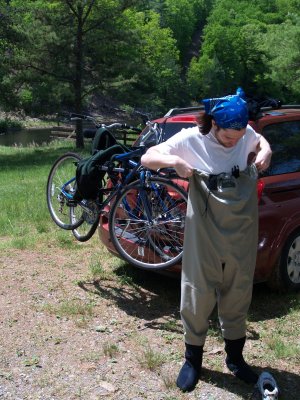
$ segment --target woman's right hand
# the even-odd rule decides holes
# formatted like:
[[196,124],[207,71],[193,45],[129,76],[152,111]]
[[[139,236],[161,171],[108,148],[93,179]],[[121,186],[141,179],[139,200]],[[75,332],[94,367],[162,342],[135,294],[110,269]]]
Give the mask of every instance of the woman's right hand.
[[192,166],[180,157],[176,155],[167,155],[163,154],[159,151],[160,145],[154,146],[148,149],[146,153],[141,157],[141,164],[150,169],[155,170],[162,168],[170,168],[168,167],[174,168],[176,172],[179,176],[183,178],[187,178],[193,175],[194,170]]
[[174,167],[175,170],[178,175],[183,178],[187,178],[193,175],[194,169],[191,165],[181,158],[179,157],[177,157],[178,159]]

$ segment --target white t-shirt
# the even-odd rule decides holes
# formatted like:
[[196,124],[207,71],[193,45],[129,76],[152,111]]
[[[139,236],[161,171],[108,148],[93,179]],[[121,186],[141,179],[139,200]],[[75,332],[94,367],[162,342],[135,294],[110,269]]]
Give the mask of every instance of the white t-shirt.
[[256,153],[256,148],[261,136],[249,125],[247,125],[246,132],[234,147],[226,148],[220,144],[212,132],[206,135],[200,133],[198,126],[183,129],[165,142],[158,145],[158,149],[162,154],[171,155],[177,155],[189,163],[193,167],[211,174],[219,174],[223,172],[231,173],[233,166],[238,166],[241,171],[247,167],[247,161],[250,153]]

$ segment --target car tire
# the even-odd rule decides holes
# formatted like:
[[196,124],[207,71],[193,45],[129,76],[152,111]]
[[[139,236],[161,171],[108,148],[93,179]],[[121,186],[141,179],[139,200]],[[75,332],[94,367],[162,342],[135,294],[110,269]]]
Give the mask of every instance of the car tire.
[[282,250],[281,255],[279,261],[275,267],[272,275],[268,283],[271,288],[286,292],[289,291],[295,291],[300,290],[300,230],[297,230],[288,238]]

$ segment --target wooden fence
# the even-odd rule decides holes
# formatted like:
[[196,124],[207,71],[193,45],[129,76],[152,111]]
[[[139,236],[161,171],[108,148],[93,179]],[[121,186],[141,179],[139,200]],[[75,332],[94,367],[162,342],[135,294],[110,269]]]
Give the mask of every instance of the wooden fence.
[[[62,139],[70,139],[74,140],[76,139],[76,135],[75,126],[56,126],[58,127],[53,127],[53,129],[51,132],[51,137],[54,137]],[[114,137],[121,143],[127,146],[132,146],[134,142],[135,142],[138,136],[138,133],[128,133],[127,131],[123,130],[115,130],[113,133]],[[91,126],[87,127],[86,126],[82,129],[92,129],[92,127]],[[92,140],[86,138],[83,140]]]

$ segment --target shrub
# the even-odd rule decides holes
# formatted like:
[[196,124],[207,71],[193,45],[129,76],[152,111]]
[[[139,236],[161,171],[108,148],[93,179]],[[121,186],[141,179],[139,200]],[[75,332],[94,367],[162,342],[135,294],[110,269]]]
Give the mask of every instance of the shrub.
[[6,133],[10,130],[18,130],[22,129],[22,124],[21,122],[8,119],[0,119],[0,133]]

